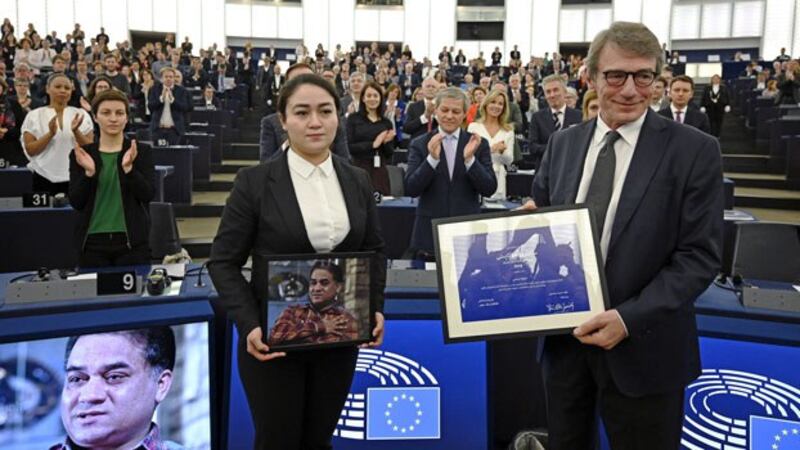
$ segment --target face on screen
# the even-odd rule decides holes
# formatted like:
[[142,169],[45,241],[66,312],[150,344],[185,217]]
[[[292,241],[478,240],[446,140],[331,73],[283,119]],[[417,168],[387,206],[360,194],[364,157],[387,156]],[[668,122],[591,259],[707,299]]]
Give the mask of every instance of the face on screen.
[[80,337],[76,342],[66,363],[66,376],[61,401],[62,422],[71,440],[80,446],[92,448],[131,448],[143,439],[149,430],[151,420],[156,407],[167,395],[172,381],[172,373],[168,370],[157,372],[145,361],[144,346],[125,334],[94,334]]

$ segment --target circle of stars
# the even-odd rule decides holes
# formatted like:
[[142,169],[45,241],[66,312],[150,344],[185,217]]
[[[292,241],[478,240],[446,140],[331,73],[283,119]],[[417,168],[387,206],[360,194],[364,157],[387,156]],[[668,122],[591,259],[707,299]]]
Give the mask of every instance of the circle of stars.
[[784,440],[788,438],[791,433],[792,436],[796,436],[800,435],[800,429],[794,428],[790,430],[784,429],[778,434],[774,436],[774,443],[771,448],[774,450],[779,450],[779,444]]
[[[386,424],[391,427],[393,431],[403,434],[414,431],[416,426],[419,426],[423,412],[421,409],[421,404],[415,400],[413,395],[409,396],[405,394],[401,394],[400,396],[394,396],[391,402],[388,402],[386,406],[387,410],[385,412]],[[412,424],[404,425],[399,425],[392,419],[391,410],[402,401],[410,403],[416,410],[416,416]]]

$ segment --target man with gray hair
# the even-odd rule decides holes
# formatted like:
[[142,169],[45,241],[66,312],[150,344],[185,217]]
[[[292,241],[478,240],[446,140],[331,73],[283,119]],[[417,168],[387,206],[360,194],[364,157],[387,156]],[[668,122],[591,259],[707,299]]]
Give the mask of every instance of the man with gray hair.
[[349,90],[347,94],[340,99],[341,108],[345,115],[348,115],[358,111],[359,101],[360,103],[361,92],[366,82],[364,75],[358,71],[354,71],[349,76]]
[[438,129],[438,122],[434,116],[435,108],[434,99],[439,89],[439,82],[432,77],[428,77],[423,80],[422,84],[423,100],[415,101],[408,106],[408,110],[406,114],[406,120],[403,127],[403,132],[411,136],[411,140],[428,132]]
[[548,107],[541,109],[531,116],[529,127],[529,153],[528,158],[534,167],[538,168],[543,153],[551,135],[557,131],[582,122],[582,112],[576,109],[570,108],[566,105],[566,83],[559,73],[545,77],[542,84]]
[[552,135],[534,180],[530,208],[563,205],[586,204],[594,218],[607,286],[609,309],[590,318],[567,335],[546,337],[542,353],[548,412],[549,450],[595,449],[599,411],[612,449],[676,450],[680,447],[685,387],[700,374],[698,337],[693,303],[705,291],[719,270],[723,220],[722,169],[719,144],[713,137],[660,116],[649,108],[654,82],[663,64],[663,52],[655,35],[640,23],[616,22],[595,37],[587,56],[590,84],[597,92],[601,110],[596,118]]
[[497,183],[492,166],[490,149],[487,140],[461,130],[468,106],[468,99],[463,91],[455,87],[444,88],[435,96],[434,105],[438,126],[431,131],[423,134],[411,141],[408,154],[408,167],[405,178],[405,195],[419,198],[409,251],[415,259],[434,260],[431,219],[480,213],[481,196],[489,197],[497,190]]

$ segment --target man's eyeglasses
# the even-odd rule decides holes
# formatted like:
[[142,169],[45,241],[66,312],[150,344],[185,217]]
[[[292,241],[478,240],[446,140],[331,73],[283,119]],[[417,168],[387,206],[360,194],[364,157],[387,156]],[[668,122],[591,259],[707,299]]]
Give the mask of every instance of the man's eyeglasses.
[[643,70],[635,72],[629,72],[617,70],[610,70],[610,71],[601,72],[609,86],[615,87],[619,87],[625,84],[629,76],[632,76],[635,84],[639,87],[647,87],[653,84],[656,78],[656,73],[649,70]]

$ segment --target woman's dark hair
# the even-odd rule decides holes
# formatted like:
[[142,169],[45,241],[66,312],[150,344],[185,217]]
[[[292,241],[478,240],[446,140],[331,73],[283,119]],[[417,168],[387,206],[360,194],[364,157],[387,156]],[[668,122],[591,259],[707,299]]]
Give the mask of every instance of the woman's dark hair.
[[338,116],[340,107],[338,94],[333,84],[320,76],[315,74],[301,74],[286,82],[281,90],[277,105],[279,114],[285,118],[288,101],[301,86],[308,84],[318,87],[324,90],[331,96]]
[[91,104],[96,94],[96,87],[99,82],[106,82],[112,90],[114,86],[111,79],[104,75],[98,75],[89,85],[87,92],[87,99]]
[[69,77],[63,72],[55,72],[57,73],[53,73],[47,78],[46,83],[46,87],[48,87],[49,88],[54,80],[61,77],[66,78],[70,83],[70,87],[71,85],[72,89],[76,88],[73,86],[71,81]]
[[358,113],[367,118],[368,113],[367,108],[364,102],[365,93],[367,89],[371,89],[375,90],[379,93],[380,99],[378,106],[378,111],[377,111],[379,118],[383,117],[385,110],[385,94],[383,88],[377,82],[373,81],[369,81],[365,83],[364,87],[361,92],[361,95],[359,101],[359,108]]
[[118,90],[114,89],[110,89],[100,93],[95,96],[91,102],[92,112],[95,115],[97,115],[100,106],[102,102],[109,101],[118,101],[124,103],[125,107],[126,115],[129,108],[129,102],[126,94]]
[[342,283],[344,280],[344,276],[341,267],[328,260],[319,260],[321,261],[316,261],[309,272],[309,278],[315,270],[321,269],[329,272],[337,283]]

